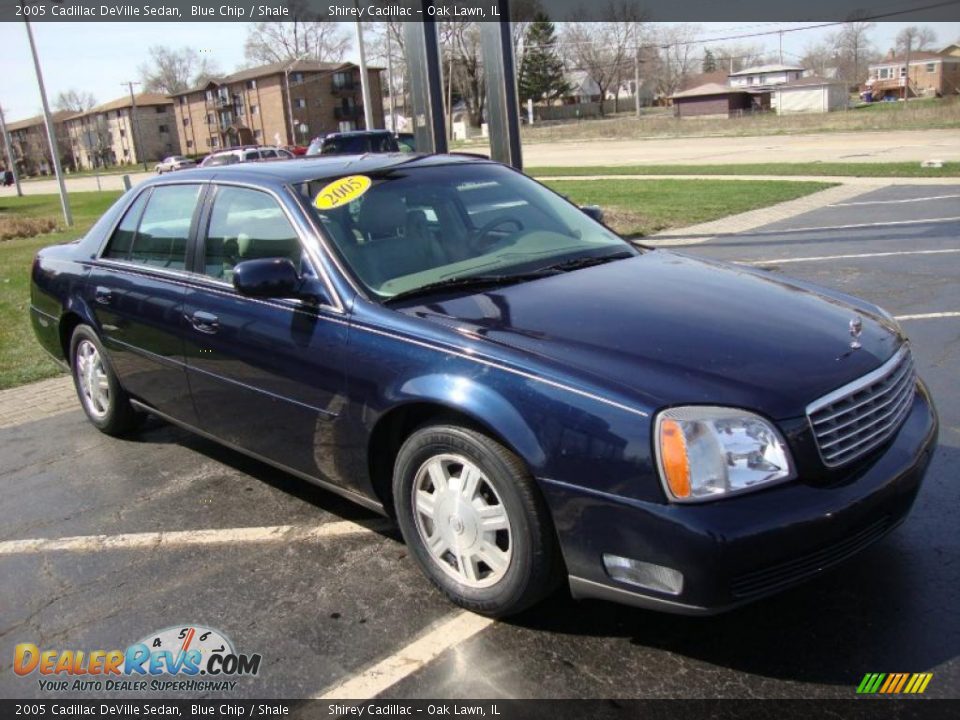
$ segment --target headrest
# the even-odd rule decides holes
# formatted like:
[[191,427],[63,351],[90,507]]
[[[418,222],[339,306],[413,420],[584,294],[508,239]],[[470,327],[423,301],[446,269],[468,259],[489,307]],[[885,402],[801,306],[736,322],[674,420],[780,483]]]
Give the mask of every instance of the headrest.
[[358,226],[362,233],[374,236],[397,235],[397,229],[406,225],[406,207],[402,197],[395,193],[381,191],[372,193],[365,197],[359,211],[358,220]]

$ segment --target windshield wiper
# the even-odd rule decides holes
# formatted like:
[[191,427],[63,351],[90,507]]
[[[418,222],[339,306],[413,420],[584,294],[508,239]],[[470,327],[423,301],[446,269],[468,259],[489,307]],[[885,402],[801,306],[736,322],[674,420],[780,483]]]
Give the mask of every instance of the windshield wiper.
[[454,277],[434,282],[415,288],[398,293],[384,300],[385,304],[415,297],[431,295],[448,290],[469,289],[476,290],[507,285],[546,277],[557,274],[558,271],[550,269],[543,269],[532,272],[513,274],[491,275],[477,275]]
[[626,251],[619,251],[619,252],[598,256],[588,256],[576,258],[540,268],[533,272],[565,272],[601,264],[617,260],[635,257],[637,253]]

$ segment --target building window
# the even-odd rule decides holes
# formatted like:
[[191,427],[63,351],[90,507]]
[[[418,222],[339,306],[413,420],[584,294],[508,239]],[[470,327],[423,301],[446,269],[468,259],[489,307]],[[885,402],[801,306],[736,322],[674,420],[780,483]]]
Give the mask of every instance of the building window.
[[298,109],[302,109],[306,108],[306,100],[303,98],[296,98],[294,101],[294,106]]
[[157,129],[159,133],[167,133],[168,131],[168,126],[165,124],[162,124],[158,125]]
[[164,114],[166,111],[166,106],[155,106],[155,112],[158,114]]
[[212,90],[207,90],[205,94],[206,101],[211,102],[214,100],[214,94]]
[[118,109],[117,111],[116,109],[116,117],[119,118],[117,119],[122,118],[122,111]]
[[258,105],[254,104],[253,103],[250,107],[250,112],[252,116],[255,116],[259,114],[259,109]]
[[258,141],[261,141],[263,137],[263,132],[261,129],[258,129],[254,130],[254,139]]
[[257,88],[257,84],[255,79],[251,79],[246,82],[246,88],[249,90],[254,90]]
[[121,138],[125,137],[126,133],[124,128],[122,128],[119,130],[119,134]]
[[187,97],[185,96],[180,96],[179,99],[179,103],[181,106],[185,105],[187,101]]
[[206,122],[208,125],[216,123],[215,122],[215,118],[214,114],[211,113],[207,113],[206,118]]
[[186,146],[189,148],[192,148],[194,144],[193,141],[188,139],[186,142]]
[[936,63],[932,62],[926,64],[926,72],[929,73],[934,73],[936,70]]
[[906,77],[907,74],[907,70],[906,66],[901,66],[900,69],[900,77]]
[[303,83],[303,72],[294,72],[290,74],[291,82],[296,83]]
[[333,75],[333,82],[334,88],[340,89],[352,87],[352,75],[348,72],[338,72]]

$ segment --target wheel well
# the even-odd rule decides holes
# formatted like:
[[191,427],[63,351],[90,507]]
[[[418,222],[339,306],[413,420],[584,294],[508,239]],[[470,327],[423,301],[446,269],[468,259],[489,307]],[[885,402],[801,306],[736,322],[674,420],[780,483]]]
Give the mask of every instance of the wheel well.
[[70,344],[73,333],[76,327],[84,321],[77,313],[69,312],[61,318],[59,325],[59,333],[61,346],[64,360],[69,363],[70,361]]
[[416,429],[428,423],[445,423],[471,428],[492,438],[512,451],[512,446],[487,426],[467,414],[440,404],[427,402],[406,404],[388,411],[376,424],[371,434],[368,449],[368,466],[374,491],[388,514],[395,515],[392,490],[393,470],[396,457],[403,443]]

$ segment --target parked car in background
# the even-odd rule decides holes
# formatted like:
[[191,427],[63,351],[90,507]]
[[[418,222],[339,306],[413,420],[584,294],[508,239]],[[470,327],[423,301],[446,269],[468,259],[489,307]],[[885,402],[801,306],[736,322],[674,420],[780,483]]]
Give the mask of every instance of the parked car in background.
[[[396,518],[412,557],[431,581],[459,605],[491,617],[519,612],[566,582],[575,596],[602,598],[670,612],[704,614],[725,610],[783,590],[851,557],[897,527],[912,507],[936,444],[938,422],[929,391],[915,372],[909,342],[894,317],[866,300],[755,268],[634,246],[534,179],[489,160],[450,155],[373,154],[234,166],[148,180],[127,192],[79,242],[43,248],[32,263],[30,317],[40,345],[70,368],[81,405],[94,426],[111,435],[131,433],[149,412]],[[102,444],[89,450],[109,465],[112,451]],[[852,582],[845,591],[853,604],[860,589]]]
[[400,150],[396,137],[388,130],[362,130],[356,131],[332,133],[322,137],[315,138],[310,144],[307,151],[306,156],[380,153],[392,153]]
[[415,133],[399,132],[396,135],[396,139],[401,152],[416,152]]
[[165,158],[155,166],[155,170],[158,174],[196,167],[197,165],[195,160],[182,156],[170,156]]
[[283,148],[268,146],[239,146],[221,150],[210,154],[200,163],[201,167],[219,166],[245,162],[254,162],[262,160],[283,159],[290,159],[295,157],[294,153]]
[[302,156],[306,155],[307,151],[307,146],[301,145],[296,145],[292,146],[285,146],[284,149],[289,152],[296,156]]

